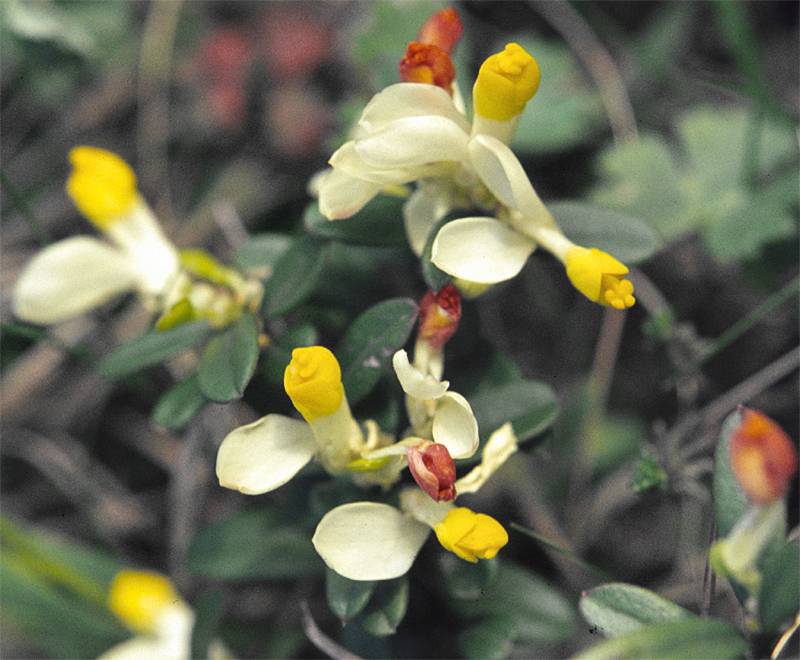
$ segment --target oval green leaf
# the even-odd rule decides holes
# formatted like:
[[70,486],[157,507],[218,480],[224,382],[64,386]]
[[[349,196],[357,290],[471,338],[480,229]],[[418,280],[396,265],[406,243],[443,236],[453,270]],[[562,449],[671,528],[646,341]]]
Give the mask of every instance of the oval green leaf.
[[234,262],[237,267],[246,271],[266,271],[265,275],[270,274],[275,265],[279,260],[290,248],[292,244],[292,237],[286,234],[275,232],[267,232],[254,235],[237,248],[234,258]]
[[784,544],[781,549],[773,554],[766,560],[762,575],[762,583],[760,589],[758,610],[764,632],[777,632],[783,624],[790,620],[797,610],[800,599],[800,585],[796,579],[800,572],[800,550],[797,542]]
[[263,309],[266,317],[276,317],[287,313],[301,304],[311,295],[317,284],[325,263],[328,245],[308,236],[304,236],[295,241],[291,248],[275,263],[272,275],[265,283]]
[[731,626],[720,621],[696,618],[685,619],[652,625],[593,646],[577,656],[575,660],[638,660],[642,658],[670,660],[677,659],[693,660],[697,658],[713,658],[717,660],[742,657],[748,648],[746,643]]
[[408,339],[418,313],[417,305],[411,300],[406,298],[396,298],[384,301],[370,308],[358,316],[349,328],[337,349],[336,353],[342,368],[344,386],[350,403],[355,404],[363,398],[372,390],[395,351],[402,347]]
[[237,322],[213,338],[207,345],[202,355],[198,369],[198,384],[203,394],[213,401],[226,402],[241,397],[254,372],[259,355],[258,338],[258,323],[252,314],[244,314]]
[[399,578],[380,582],[377,587],[363,615],[361,622],[364,629],[371,634],[377,637],[387,636],[393,634],[403,619],[407,610],[409,589],[407,577],[403,576]]
[[155,405],[151,417],[154,423],[169,429],[178,429],[187,424],[197,413],[206,401],[206,398],[199,386],[197,377],[193,376],[177,383],[164,394]]
[[326,596],[328,604],[331,610],[340,620],[344,624],[352,619],[362,611],[370,599],[377,583],[373,581],[354,581],[341,576],[334,571],[328,569],[326,573]]
[[584,618],[601,634],[606,637],[615,637],[629,633],[651,624],[694,617],[692,613],[646,589],[633,585],[621,583],[610,583],[591,589],[582,595],[579,606]]
[[507,421],[512,421],[518,440],[522,442],[532,438],[551,426],[558,414],[558,401],[552,388],[541,382],[530,380],[521,380],[494,387],[482,388],[480,392],[469,399],[478,422],[481,437],[485,438]]
[[595,206],[578,201],[561,201],[548,204],[549,209],[568,238],[577,244],[586,247],[596,247],[605,251],[629,265],[644,261],[661,247],[660,239],[650,226],[638,218],[617,210]]
[[101,361],[98,366],[99,373],[108,378],[117,378],[165,361],[183,351],[202,342],[210,332],[209,326],[204,322],[185,324],[164,332],[152,331],[119,347]]
[[355,215],[344,220],[330,221],[319,212],[318,203],[315,201],[308,205],[303,216],[304,227],[309,233],[320,238],[357,245],[392,247],[405,247],[407,242],[405,233],[402,213],[403,199],[381,195],[377,197]]

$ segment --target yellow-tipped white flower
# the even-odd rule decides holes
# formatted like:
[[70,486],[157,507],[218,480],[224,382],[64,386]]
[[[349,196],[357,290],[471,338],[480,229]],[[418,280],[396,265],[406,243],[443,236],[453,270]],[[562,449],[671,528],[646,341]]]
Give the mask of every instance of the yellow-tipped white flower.
[[[130,639],[108,650],[101,656],[101,660],[188,660],[191,656],[191,636],[195,618],[194,612],[180,596],[168,578],[154,571],[122,570],[114,577],[109,592],[108,607],[120,620],[136,634]],[[209,658],[216,660],[226,660],[232,656],[219,640],[214,640],[209,646]]]
[[69,156],[73,169],[67,184],[67,191],[80,211],[106,236],[107,242],[86,236],[73,237],[52,244],[37,254],[24,270],[14,289],[13,306],[16,315],[26,321],[43,324],[57,323],[79,315],[127,291],[136,290],[147,299],[165,295],[180,269],[177,251],[163,233],[153,213],[137,192],[135,175],[127,163],[112,152],[82,145],[73,149]]
[[[399,577],[408,571],[432,530],[442,546],[468,562],[491,558],[508,542],[508,536],[502,525],[488,515],[476,513],[464,507],[458,507],[452,502],[434,502],[422,489],[406,488],[400,492],[400,509],[382,503],[362,502],[341,505],[328,512],[319,523],[312,540],[316,550],[331,569],[352,580],[384,580]],[[483,452],[481,464],[454,483],[457,493],[475,492],[517,449],[517,440],[510,423],[493,432]]]
[[268,492],[286,483],[315,456],[331,475],[349,474],[357,484],[391,486],[400,477],[409,450],[432,442],[444,445],[452,458],[472,457],[478,446],[477,423],[468,402],[459,394],[447,391],[448,384],[422,374],[409,364],[405,351],[399,351],[394,358],[395,370],[405,390],[423,402],[431,402],[430,413],[419,420],[421,426],[413,429],[415,434],[398,442],[378,429],[374,422],[365,422],[366,436],[352,415],[342,383],[340,365],[331,351],[321,345],[295,349],[284,376],[285,390],[305,422],[273,413],[232,431],[222,442],[217,455],[216,472],[220,485],[252,495]]

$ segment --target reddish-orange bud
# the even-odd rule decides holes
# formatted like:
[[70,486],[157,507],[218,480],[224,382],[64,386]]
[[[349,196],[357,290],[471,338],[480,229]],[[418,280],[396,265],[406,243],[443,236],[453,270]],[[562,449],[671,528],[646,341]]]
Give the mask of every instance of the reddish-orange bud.
[[797,456],[795,448],[788,436],[776,423],[760,412],[742,407],[741,411],[742,419],[740,426],[733,432],[730,445],[731,465],[737,480],[747,495],[754,503],[763,505],[784,497],[797,468]]
[[434,501],[452,501],[456,495],[455,485],[456,471],[453,460],[445,446],[437,443],[432,443],[420,448],[409,448],[408,453],[408,463],[410,472],[417,483]]
[[399,65],[400,77],[405,82],[433,84],[451,93],[452,85],[455,75],[455,69],[449,55],[438,46],[416,42],[409,42],[406,53]]
[[419,337],[425,340],[435,348],[441,348],[453,335],[457,330],[461,315],[461,297],[455,286],[448,284],[437,293],[430,291],[424,296],[420,303],[420,316]]
[[463,27],[458,14],[453,7],[449,7],[434,14],[427,20],[420,30],[418,37],[419,43],[435,45],[446,52],[451,53],[463,34]]

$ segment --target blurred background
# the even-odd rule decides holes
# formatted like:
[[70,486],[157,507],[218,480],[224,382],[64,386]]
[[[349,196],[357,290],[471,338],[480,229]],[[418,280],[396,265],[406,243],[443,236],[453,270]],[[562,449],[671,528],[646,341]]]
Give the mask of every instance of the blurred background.
[[[267,352],[242,400],[223,405],[208,403],[190,422],[171,429],[152,420],[153,407],[174,382],[192,368],[192,355],[114,381],[97,374],[96,363],[114,347],[145,332],[153,319],[131,298],[51,329],[20,323],[10,311],[11,290],[23,266],[44,244],[91,230],[64,193],[69,148],[82,143],[113,150],[132,163],[145,196],[178,246],[202,246],[224,261],[240,263],[248,237],[265,232],[301,235],[309,178],[323,167],[373,93],[398,79],[397,63],[424,20],[443,4],[428,2],[73,2],[6,0],[0,8],[2,226],[0,384],[2,391],[2,656],[90,657],[126,637],[123,628],[79,612],[81,569],[104,585],[121,565],[149,567],[168,574],[239,657],[316,657],[320,651],[299,604],[305,601],[322,634],[362,656],[435,657],[483,654],[467,633],[470,615],[455,615],[434,583],[455,571],[429,544],[411,576],[409,611],[395,636],[378,636],[338,622],[325,606],[324,569],[310,546],[308,528],[289,525],[294,512],[326,502],[313,471],[294,487],[252,499],[219,488],[213,470],[216,447],[228,431],[265,413],[291,410],[279,384],[286,353]],[[484,379],[529,378],[549,384],[559,401],[542,413],[546,429],[473,501],[553,542],[554,546],[513,530],[506,555],[537,577],[529,591],[556,589],[568,612],[550,620],[532,602],[512,605],[543,620],[505,649],[518,657],[569,655],[595,641],[573,607],[582,590],[610,577],[653,588],[696,612],[703,608],[739,624],[731,590],[719,581],[710,602],[704,589],[707,550],[713,534],[708,474],[720,422],[741,401],[765,412],[798,438],[798,204],[797,200],[798,14],[795,2],[455,2],[466,30],[453,60],[466,97],[482,58],[516,39],[538,58],[542,87],[524,115],[513,146],[543,200],[580,199],[637,216],[651,228],[659,250],[634,270],[639,304],[627,315],[605,313],[578,297],[555,260],[537,254],[518,277],[466,306],[461,328],[448,353],[447,377],[458,392],[478,392]],[[292,343],[287,331],[313,332],[317,341],[334,346],[355,314],[388,297],[421,297],[426,290],[417,263],[403,247],[369,248],[335,244],[309,300],[287,316],[268,322],[267,333]],[[276,521],[222,526],[237,513],[253,508],[273,511]],[[388,385],[362,403],[363,417],[384,409]]]

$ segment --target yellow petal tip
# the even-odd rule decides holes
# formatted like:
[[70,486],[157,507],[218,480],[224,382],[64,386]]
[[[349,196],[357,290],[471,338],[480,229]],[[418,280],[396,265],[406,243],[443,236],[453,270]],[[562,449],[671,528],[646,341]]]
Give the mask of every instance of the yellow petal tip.
[[69,160],[72,166],[72,171],[67,182],[67,191],[80,212],[102,230],[127,214],[135,204],[137,193],[136,177],[130,166],[119,156],[107,150],[86,146],[78,146],[69,151]]

